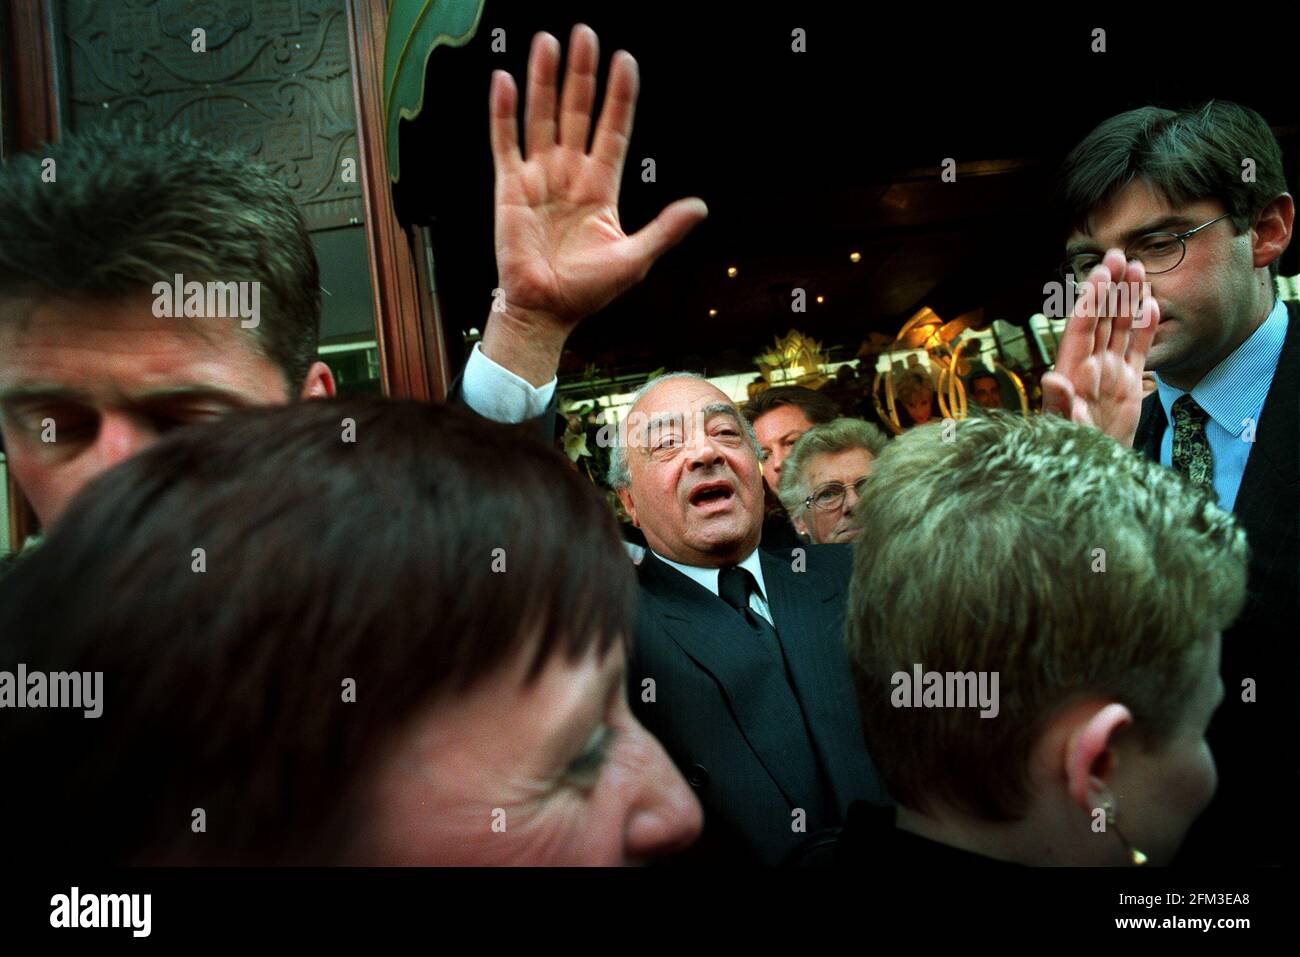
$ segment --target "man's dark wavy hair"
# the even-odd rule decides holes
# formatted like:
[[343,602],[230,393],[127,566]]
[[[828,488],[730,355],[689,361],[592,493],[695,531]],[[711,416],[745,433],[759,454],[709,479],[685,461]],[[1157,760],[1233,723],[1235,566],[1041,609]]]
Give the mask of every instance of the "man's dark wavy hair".
[[[1205,199],[1216,199],[1224,205],[1238,233],[1251,227],[1262,208],[1287,190],[1280,145],[1265,119],[1252,109],[1228,101],[1213,100],[1194,108],[1177,110],[1147,106],[1110,117],[1097,126],[1068,155],[1059,174],[1056,202],[1060,231],[1085,230],[1095,210],[1135,180],[1145,180],[1173,205],[1179,206]],[[1243,181],[1243,161],[1252,160],[1256,169],[1253,182]],[[1270,265],[1271,277],[1278,276],[1278,261]]]
[[110,126],[70,134],[57,143],[11,158],[0,169],[0,295],[43,298],[51,295],[99,302],[151,295],[155,281],[172,282],[175,273],[200,282],[259,281],[261,322],[250,332],[266,356],[283,371],[289,397],[296,395],[317,355],[321,310],[318,262],[302,215],[288,189],[268,171],[237,152],[215,147],[178,128],[152,133],[137,127]]

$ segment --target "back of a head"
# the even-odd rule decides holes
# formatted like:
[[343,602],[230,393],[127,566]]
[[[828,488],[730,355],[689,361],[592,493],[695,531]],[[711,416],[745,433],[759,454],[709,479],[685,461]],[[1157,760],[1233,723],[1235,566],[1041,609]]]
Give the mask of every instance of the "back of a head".
[[[1246,541],[1234,518],[1178,475],[1101,434],[1050,416],[1023,418],[994,411],[986,417],[963,419],[952,433],[937,424],[919,427],[891,443],[879,457],[854,514],[864,530],[856,542],[847,634],[870,752],[899,804],[924,811],[938,802],[990,821],[1014,820],[1026,809],[1028,756],[1036,738],[1054,711],[1077,695],[1101,695],[1128,705],[1141,740],[1157,745],[1178,721],[1187,692],[1212,646],[1212,635],[1235,618],[1245,599]],[[926,672],[999,674],[1000,700],[996,717],[982,717],[979,707],[898,708],[891,704],[892,676],[918,665]]]
[[180,129],[152,132],[139,128],[106,127],[73,133],[34,152],[13,156],[0,167],[0,295],[30,298],[53,296],[101,302],[152,296],[154,282],[172,283],[178,273],[188,282],[258,282],[261,319],[253,333],[265,354],[284,371],[287,391],[295,394],[317,354],[321,308],[318,264],[304,220],[288,188],[244,154],[209,144]]
[[[221,863],[330,863],[362,822],[359,788],[388,735],[441,692],[460,689],[528,654],[534,675],[557,654],[574,660],[594,646],[605,652],[628,631],[636,587],[612,519],[596,491],[554,450],[458,409],[389,400],[315,401],[240,413],[215,424],[182,430],[97,480],[83,492],[44,544],[0,583],[0,644],[5,662],[23,662],[29,670],[103,672],[102,716],[37,708],[8,712],[0,736],[6,766],[25,768],[23,789],[3,788],[4,819],[26,822],[15,850],[86,860]],[[204,810],[207,834],[191,832],[192,812]]]

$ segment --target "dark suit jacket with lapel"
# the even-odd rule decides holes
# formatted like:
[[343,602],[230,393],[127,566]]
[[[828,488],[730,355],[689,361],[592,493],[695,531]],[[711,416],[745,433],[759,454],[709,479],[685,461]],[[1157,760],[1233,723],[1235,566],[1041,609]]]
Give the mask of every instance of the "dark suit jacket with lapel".
[[[1250,552],[1248,596],[1244,611],[1223,635],[1222,675],[1227,696],[1211,723],[1208,739],[1220,770],[1220,784],[1215,800],[1188,834],[1180,862],[1294,863],[1296,845],[1297,739],[1300,728],[1300,688],[1297,683],[1297,596],[1300,589],[1300,375],[1300,306],[1288,301],[1289,320],[1284,345],[1261,415],[1233,510],[1247,535]],[[1146,398],[1133,445],[1157,462],[1168,422],[1157,393]],[[1255,681],[1256,701],[1242,702],[1244,679]]]
[[[802,708],[821,772],[819,781],[793,771],[790,747],[806,747],[802,729],[787,727],[764,708],[760,684],[775,661],[756,652],[756,639],[742,618],[716,595],[648,552],[639,569],[640,599],[629,669],[629,696],[637,717],[662,743],[700,798],[705,814],[704,834],[682,860],[697,862],[778,864],[816,829],[839,824],[853,800],[889,801],[866,751],[841,632],[852,557],[848,546],[808,546],[806,571],[793,571],[791,560],[760,552],[768,601],[789,668],[789,681]],[[795,808],[808,810],[806,834],[793,830]],[[654,701],[647,701],[645,679],[653,679]]]

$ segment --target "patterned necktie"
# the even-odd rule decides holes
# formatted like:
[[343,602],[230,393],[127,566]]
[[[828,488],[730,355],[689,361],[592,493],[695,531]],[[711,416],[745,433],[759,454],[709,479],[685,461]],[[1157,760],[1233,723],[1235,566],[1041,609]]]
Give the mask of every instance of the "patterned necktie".
[[1175,400],[1172,407],[1174,426],[1172,458],[1172,468],[1186,476],[1194,486],[1213,491],[1213,460],[1206,433],[1205,426],[1208,415],[1188,393]]

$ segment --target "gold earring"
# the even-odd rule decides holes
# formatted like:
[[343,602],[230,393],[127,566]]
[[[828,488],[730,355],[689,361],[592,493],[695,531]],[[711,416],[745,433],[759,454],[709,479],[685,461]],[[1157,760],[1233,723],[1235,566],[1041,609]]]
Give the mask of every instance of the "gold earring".
[[1125,849],[1132,866],[1144,866],[1148,860],[1147,856],[1137,848],[1133,846],[1115,824],[1115,813],[1114,804],[1111,798],[1107,797],[1103,802],[1102,807],[1104,811],[1107,829],[1114,831],[1119,838]]

